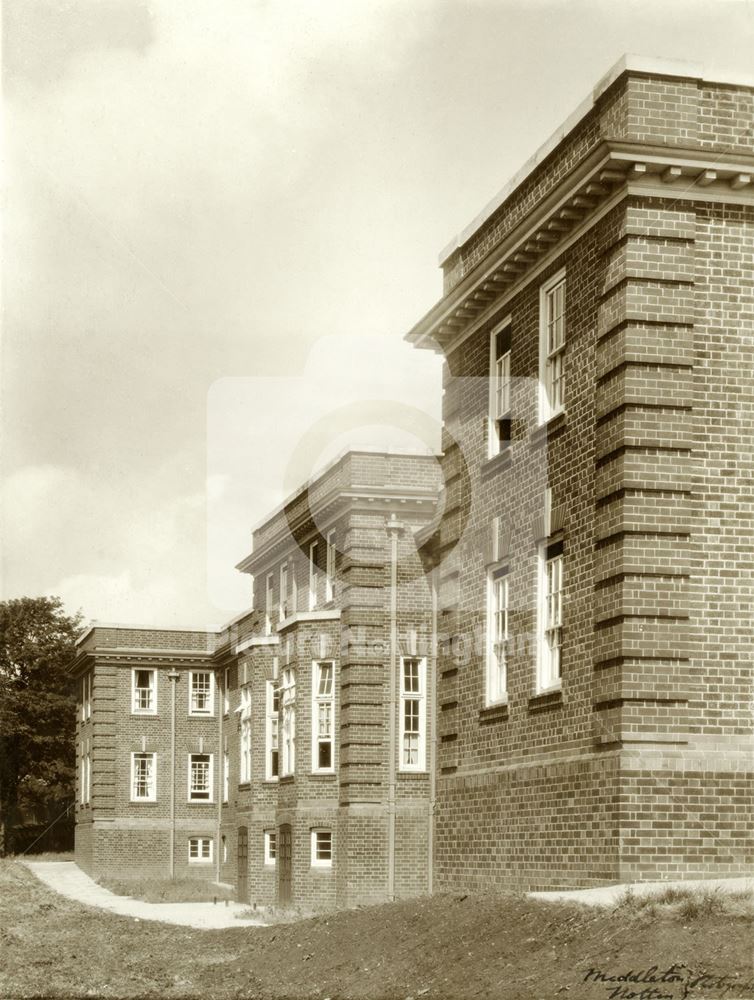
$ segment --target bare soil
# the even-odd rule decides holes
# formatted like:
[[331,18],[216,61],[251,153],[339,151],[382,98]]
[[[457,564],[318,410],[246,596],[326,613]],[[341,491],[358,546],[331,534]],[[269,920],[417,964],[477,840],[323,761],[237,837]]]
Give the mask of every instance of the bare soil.
[[75,904],[52,892],[20,864],[6,860],[0,866],[0,996],[5,1000],[36,997],[180,998],[284,1000],[341,1000],[493,998],[497,1000],[543,1000],[554,997],[581,1000],[697,1000],[754,998],[751,910],[740,906],[730,914],[719,907],[675,900],[649,907],[626,904],[607,911],[574,904],[553,904],[505,894],[444,895],[336,913],[269,927],[203,931],[137,921]]

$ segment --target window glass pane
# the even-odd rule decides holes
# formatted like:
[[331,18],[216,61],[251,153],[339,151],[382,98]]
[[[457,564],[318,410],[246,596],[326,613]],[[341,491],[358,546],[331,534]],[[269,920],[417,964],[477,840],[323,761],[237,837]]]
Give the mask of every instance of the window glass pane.
[[319,674],[318,695],[321,697],[329,697],[332,693],[332,664],[319,664]]

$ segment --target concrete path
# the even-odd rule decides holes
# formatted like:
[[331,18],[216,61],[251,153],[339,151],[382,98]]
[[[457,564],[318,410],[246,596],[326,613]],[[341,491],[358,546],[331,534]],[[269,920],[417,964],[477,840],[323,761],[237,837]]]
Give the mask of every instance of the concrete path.
[[629,891],[638,898],[658,894],[670,888],[694,890],[729,892],[754,891],[754,877],[741,877],[737,878],[678,881],[646,882],[629,884],[625,883],[578,890],[537,891],[528,893],[530,897],[548,901],[578,902],[594,906],[614,906]]
[[248,906],[230,901],[226,907],[224,902],[150,903],[115,894],[100,886],[72,861],[58,862],[24,862],[34,875],[55,891],[66,897],[86,905],[108,910],[114,913],[140,920],[159,921],[202,929],[217,929],[233,927],[264,926],[264,920],[240,918],[236,915],[248,910]]

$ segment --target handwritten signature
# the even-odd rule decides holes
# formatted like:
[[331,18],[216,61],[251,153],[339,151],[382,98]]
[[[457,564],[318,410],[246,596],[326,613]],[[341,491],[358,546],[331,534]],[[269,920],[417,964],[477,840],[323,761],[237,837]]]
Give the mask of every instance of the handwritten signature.
[[754,982],[742,982],[738,978],[723,974],[698,973],[683,965],[674,964],[665,969],[655,965],[648,968],[615,973],[592,967],[584,975],[583,982],[599,983],[605,986],[607,1000],[684,1000],[691,997],[691,990],[714,990],[716,996],[726,997],[730,1000],[754,996]]

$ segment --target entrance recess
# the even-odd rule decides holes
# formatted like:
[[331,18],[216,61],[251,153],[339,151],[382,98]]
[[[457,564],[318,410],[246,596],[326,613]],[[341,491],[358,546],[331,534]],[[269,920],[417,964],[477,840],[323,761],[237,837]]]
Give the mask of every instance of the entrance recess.
[[278,905],[288,905],[292,900],[292,844],[291,825],[284,824],[279,827],[278,848],[279,881],[278,888]]
[[248,886],[248,831],[246,826],[238,827],[237,864],[237,900],[241,903],[249,903]]

